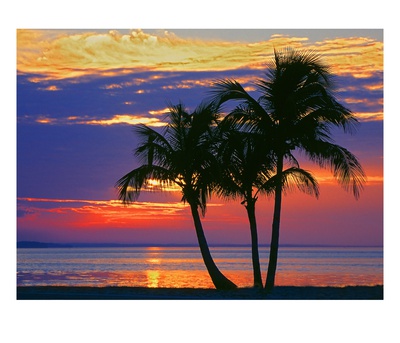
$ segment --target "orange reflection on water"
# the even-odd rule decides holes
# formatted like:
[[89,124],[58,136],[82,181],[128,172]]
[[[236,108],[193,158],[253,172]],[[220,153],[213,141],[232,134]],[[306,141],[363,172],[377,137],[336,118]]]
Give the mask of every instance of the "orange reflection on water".
[[146,250],[153,251],[159,251],[162,249],[159,247],[154,247],[156,246],[152,247],[147,247]]
[[155,288],[159,287],[159,283],[160,273],[158,270],[148,270],[146,273],[148,281],[148,283],[147,287],[150,288]]
[[[150,288],[158,288],[159,286],[160,272],[159,270],[148,270],[146,271],[147,281],[147,287]],[[149,247],[145,250],[149,251],[147,255],[151,255],[146,260],[150,267],[153,265],[160,265],[162,259],[158,258],[159,254],[158,251],[161,249],[158,247]]]
[[[67,273],[18,273],[18,285],[24,285],[85,286],[99,287],[112,286],[162,288],[215,288],[207,271],[205,270],[175,270],[150,269],[142,271],[121,271],[105,272],[99,271]],[[281,272],[277,271],[275,286],[317,286],[321,287],[330,286],[340,287],[347,286],[360,286],[383,285],[383,275],[365,274],[335,274],[331,273],[321,274],[294,272]],[[239,287],[252,287],[253,283],[252,271],[230,271],[223,273]],[[263,280],[265,283],[265,273],[263,273]]]
[[207,272],[208,271],[164,270],[154,269],[156,270],[152,270],[133,272],[124,272],[114,273],[114,277],[113,284],[116,286],[128,286],[139,287],[158,288],[156,287],[165,288],[214,288],[214,286]]
[[335,287],[354,286],[362,286],[383,285],[383,274],[360,274],[342,273],[338,274],[330,273],[317,273],[286,272],[284,273],[277,273],[275,285],[280,286],[311,286],[324,287],[331,286]]

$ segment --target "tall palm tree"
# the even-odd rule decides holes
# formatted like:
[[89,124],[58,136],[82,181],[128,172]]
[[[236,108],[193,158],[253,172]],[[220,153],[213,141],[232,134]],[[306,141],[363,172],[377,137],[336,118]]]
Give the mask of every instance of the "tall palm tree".
[[286,161],[295,161],[294,152],[302,152],[311,160],[321,167],[330,169],[337,180],[346,190],[351,190],[357,200],[365,180],[365,174],[357,158],[345,148],[334,143],[331,130],[334,126],[341,128],[346,132],[352,133],[358,123],[357,119],[351,111],[340,104],[336,99],[333,92],[332,74],[319,55],[312,51],[299,51],[288,48],[281,51],[274,51],[274,58],[268,65],[265,79],[258,80],[255,84],[261,95],[256,101],[238,82],[231,80],[221,80],[216,82],[213,89],[215,106],[219,106],[230,100],[235,100],[252,109],[235,116],[237,123],[246,127],[250,131],[263,135],[273,151],[276,163],[275,167],[274,206],[269,262],[265,289],[270,290],[274,287],[278,253],[282,195],[285,177],[284,172],[284,165]]
[[[216,191],[220,195],[230,198],[240,198],[247,211],[251,236],[252,256],[254,287],[262,288],[263,284],[261,274],[258,245],[258,237],[256,215],[256,204],[259,194],[263,194],[270,195],[274,193],[275,178],[272,173],[275,163],[270,147],[265,141],[264,137],[260,134],[243,131],[239,126],[233,124],[232,116],[242,111],[250,110],[239,106],[229,115],[227,115],[219,126],[219,149],[218,154],[222,165],[220,181]],[[299,168],[298,164],[293,161],[292,166],[283,171],[284,181],[283,185],[285,189],[289,189],[293,185],[302,191],[314,195],[318,197],[319,191],[317,182],[313,176],[308,172]]]
[[182,201],[187,202],[190,207],[201,253],[206,267],[214,285],[218,289],[229,289],[236,288],[236,285],[224,276],[217,267],[211,255],[203,229],[198,209],[205,215],[207,201],[211,194],[217,165],[213,148],[213,141],[212,137],[217,117],[211,106],[202,104],[198,106],[191,115],[182,104],[170,106],[169,123],[162,134],[145,125],[136,126],[136,132],[142,141],[134,153],[142,160],[143,164],[130,172],[117,181],[116,186],[118,190],[120,199],[127,203],[137,199],[141,190],[147,186],[150,179],[158,182],[161,189],[172,184],[178,185],[182,191]]
[[[263,135],[246,131],[242,126],[236,124],[236,118],[244,115],[252,109],[245,106],[237,106],[231,113],[226,116],[219,126],[219,145],[218,154],[222,168],[218,186],[216,190],[218,194],[228,198],[241,198],[241,204],[245,206],[249,222],[251,238],[254,287],[262,287],[262,281],[258,245],[258,237],[256,215],[256,204],[259,194],[273,195],[276,178],[273,173],[275,162],[271,148]],[[307,171],[300,169],[297,161],[293,158],[291,166],[283,171],[283,188],[288,190],[294,187],[304,192],[319,197],[319,188],[316,179]]]

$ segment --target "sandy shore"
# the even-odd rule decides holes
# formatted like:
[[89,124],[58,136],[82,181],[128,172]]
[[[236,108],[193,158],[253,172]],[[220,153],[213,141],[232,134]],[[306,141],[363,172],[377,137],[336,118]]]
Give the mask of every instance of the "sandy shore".
[[226,291],[211,289],[177,288],[147,288],[125,287],[83,287],[39,286],[34,287],[28,286],[17,287],[17,300],[373,300],[383,300],[383,286],[360,286],[336,287],[310,287],[278,286],[270,293],[260,290],[249,288],[241,288],[234,290]]

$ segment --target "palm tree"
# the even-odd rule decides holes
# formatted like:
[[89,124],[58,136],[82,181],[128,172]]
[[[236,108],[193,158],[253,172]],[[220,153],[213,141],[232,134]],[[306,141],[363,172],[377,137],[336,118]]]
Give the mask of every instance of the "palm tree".
[[[248,216],[251,235],[252,256],[254,287],[263,287],[259,257],[257,223],[255,209],[259,194],[273,195],[276,178],[272,173],[274,166],[273,152],[263,135],[242,130],[241,125],[235,125],[236,118],[245,115],[247,111],[251,111],[249,107],[239,106],[226,116],[219,126],[219,149],[218,153],[221,165],[221,175],[217,189],[217,193],[227,198],[242,198],[241,204],[245,206]],[[319,188],[316,179],[308,172],[299,168],[298,162],[294,158],[291,167],[283,170],[283,186],[286,191],[294,187],[304,192],[319,197]]]
[[219,127],[219,146],[218,155],[222,166],[220,176],[217,192],[220,196],[227,198],[239,198],[242,200],[241,204],[245,206],[249,222],[251,237],[254,287],[261,288],[263,287],[259,257],[258,242],[257,224],[256,220],[255,207],[259,192],[264,190],[264,186],[270,178],[268,165],[267,151],[263,152],[265,146],[262,141],[262,136],[243,132],[231,125],[228,115]]
[[211,106],[199,105],[191,115],[181,103],[175,106],[170,105],[169,122],[162,134],[145,125],[137,125],[136,132],[142,141],[134,153],[144,162],[141,166],[133,170],[118,180],[116,184],[120,199],[127,203],[134,201],[138,198],[140,191],[148,186],[150,179],[158,182],[160,188],[174,184],[178,185],[182,191],[182,201],[187,202],[190,207],[201,253],[206,267],[214,285],[218,289],[229,289],[236,288],[236,285],[224,276],[217,267],[211,255],[203,229],[198,209],[205,215],[207,201],[211,194],[213,186],[213,179],[216,172],[215,156],[213,152],[213,126],[218,118]]
[[365,180],[365,174],[357,158],[345,148],[334,143],[331,130],[334,126],[341,128],[346,132],[352,133],[358,123],[357,119],[351,111],[339,104],[334,95],[333,90],[332,74],[327,66],[321,61],[321,57],[313,51],[298,51],[288,48],[279,52],[275,50],[273,59],[268,66],[265,79],[258,80],[255,84],[261,95],[256,101],[238,82],[231,80],[221,80],[216,82],[214,86],[214,102],[217,107],[230,100],[239,101],[252,110],[235,115],[236,122],[246,127],[249,131],[263,135],[271,148],[275,159],[275,178],[274,193],[275,197],[269,262],[265,289],[270,290],[274,287],[278,253],[282,195],[285,180],[284,167],[285,162],[297,161],[294,156],[294,152],[301,152],[312,161],[321,167],[330,169],[337,180],[346,190],[351,190],[357,200]]
[[[226,116],[220,125],[220,133],[219,156],[222,164],[220,181],[217,190],[218,194],[225,197],[236,198],[240,197],[242,200],[241,204],[245,206],[247,213],[251,236],[252,256],[254,287],[258,288],[263,286],[260,266],[258,244],[258,237],[256,215],[256,204],[259,194],[264,194],[269,195],[273,194],[276,178],[272,173],[275,163],[272,152],[269,146],[262,135],[241,130],[240,126],[234,125],[235,120],[232,117],[251,109],[238,106],[233,112]],[[293,161],[292,166],[283,171],[284,181],[283,185],[285,189],[289,189],[293,185],[304,192],[318,196],[319,191],[317,182],[310,173],[299,168],[298,164]]]

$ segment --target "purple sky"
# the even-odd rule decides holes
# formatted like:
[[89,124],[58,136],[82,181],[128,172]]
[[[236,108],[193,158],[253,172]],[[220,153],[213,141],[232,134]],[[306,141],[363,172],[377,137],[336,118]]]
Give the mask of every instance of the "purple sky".
[[[336,141],[356,154],[366,170],[368,182],[360,200],[356,201],[333,182],[329,174],[303,160],[303,165],[315,171],[321,182],[321,200],[297,194],[289,195],[284,200],[282,243],[305,244],[383,245],[383,83],[381,30],[301,30],[297,31],[229,30],[148,30],[106,30],[94,31],[20,30],[18,34],[17,121],[17,156],[18,240],[77,242],[180,243],[196,243],[188,209],[182,208],[179,193],[161,194],[141,194],[137,209],[121,208],[116,212],[114,183],[124,174],[139,165],[132,154],[137,142],[132,130],[134,124],[142,122],[155,127],[162,126],[168,103],[182,102],[191,110],[210,95],[210,84],[217,79],[232,78],[237,80],[257,98],[253,82],[264,75],[266,62],[271,58],[274,46],[318,49],[336,73],[337,97],[359,117],[361,124],[356,135],[350,136],[337,132]],[[249,243],[248,226],[243,206],[213,198],[204,221],[211,244]],[[260,231],[261,243],[268,243],[273,201],[262,198],[259,202]],[[159,205],[176,208],[172,217],[159,210],[160,221],[145,216]],[[245,50],[252,51],[252,57],[246,56]]]

